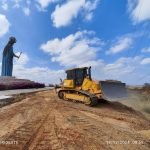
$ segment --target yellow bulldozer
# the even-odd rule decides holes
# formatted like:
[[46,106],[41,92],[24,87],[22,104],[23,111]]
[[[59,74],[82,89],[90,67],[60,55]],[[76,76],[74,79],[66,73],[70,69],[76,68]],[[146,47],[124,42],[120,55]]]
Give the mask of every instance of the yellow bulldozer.
[[93,80],[91,76],[91,67],[84,67],[80,68],[77,68],[66,70],[67,77],[63,80],[59,86],[56,86],[56,90],[59,98],[62,99],[67,100],[71,100],[81,102],[85,104],[90,106],[94,106],[97,105],[98,101],[103,100],[109,100],[126,97],[127,95],[126,91],[126,87],[125,83],[119,82],[121,81],[111,80],[101,81]]

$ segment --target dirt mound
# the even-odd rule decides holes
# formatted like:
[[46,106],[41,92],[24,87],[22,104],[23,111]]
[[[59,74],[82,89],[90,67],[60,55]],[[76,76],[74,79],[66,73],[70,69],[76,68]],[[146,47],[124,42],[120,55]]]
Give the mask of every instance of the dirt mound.
[[1,108],[0,115],[0,128],[4,130],[0,130],[0,141],[4,141],[0,143],[0,150],[15,149],[15,150],[28,149],[32,150],[43,149],[68,150],[101,150],[99,149],[106,150],[117,150],[115,149],[124,150],[150,150],[150,121],[147,119],[137,111],[136,111],[131,108],[117,102],[105,102],[101,103],[96,107],[89,107],[79,103],[75,103],[58,99],[55,93],[51,91],[43,91],[34,94],[27,97],[21,101]]
[[99,104],[97,107],[105,107],[109,109],[113,109],[112,110],[121,112],[126,113],[130,113],[138,115],[143,116],[141,113],[135,110],[131,107],[125,105],[119,102],[115,101],[115,102],[106,101],[101,103],[100,101]]

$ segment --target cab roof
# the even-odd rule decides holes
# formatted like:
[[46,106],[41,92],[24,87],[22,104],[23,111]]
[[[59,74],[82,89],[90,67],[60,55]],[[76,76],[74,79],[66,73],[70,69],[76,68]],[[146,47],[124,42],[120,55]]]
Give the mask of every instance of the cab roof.
[[79,68],[74,68],[66,70],[66,72],[76,70],[82,69],[80,70],[87,69],[89,68],[87,67],[81,67]]

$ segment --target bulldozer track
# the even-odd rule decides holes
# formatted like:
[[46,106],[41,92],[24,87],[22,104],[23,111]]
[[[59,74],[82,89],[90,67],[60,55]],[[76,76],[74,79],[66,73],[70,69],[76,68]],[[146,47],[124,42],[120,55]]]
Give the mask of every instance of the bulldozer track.
[[86,102],[82,102],[78,100],[69,99],[69,101],[75,102],[73,101],[83,103],[90,106],[96,106],[98,103],[98,98],[94,95],[88,92],[81,90],[75,90],[71,89],[69,90],[60,90],[58,93],[58,97],[61,99],[65,100],[62,94],[64,92],[71,92],[69,91],[74,92],[75,92],[79,94],[79,93],[85,96],[90,98],[91,103],[90,104],[86,104]]

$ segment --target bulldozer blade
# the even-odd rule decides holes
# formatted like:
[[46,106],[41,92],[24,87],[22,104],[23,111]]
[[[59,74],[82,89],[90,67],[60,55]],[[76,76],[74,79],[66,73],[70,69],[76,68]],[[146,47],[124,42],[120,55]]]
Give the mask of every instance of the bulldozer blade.
[[127,97],[127,95],[126,84],[121,82],[116,82],[104,81],[100,81],[100,84],[103,95],[103,98],[107,100],[113,100],[111,101],[118,99]]

